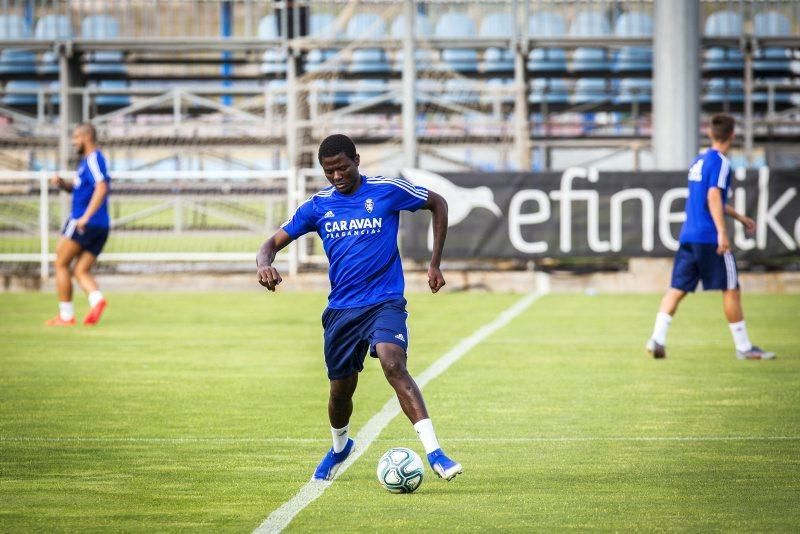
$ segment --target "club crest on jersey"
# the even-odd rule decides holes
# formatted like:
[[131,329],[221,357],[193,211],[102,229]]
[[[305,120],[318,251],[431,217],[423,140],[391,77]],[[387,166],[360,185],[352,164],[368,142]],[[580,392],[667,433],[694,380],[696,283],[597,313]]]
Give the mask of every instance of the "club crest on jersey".
[[372,213],[374,209],[374,202],[371,198],[367,198],[365,202],[365,208],[368,213]]

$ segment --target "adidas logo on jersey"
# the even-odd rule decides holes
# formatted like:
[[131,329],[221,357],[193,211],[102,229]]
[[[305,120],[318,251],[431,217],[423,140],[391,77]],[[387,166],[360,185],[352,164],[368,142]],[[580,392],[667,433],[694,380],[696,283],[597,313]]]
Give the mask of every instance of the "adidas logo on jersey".
[[402,333],[400,333],[394,336],[394,337],[399,340],[404,342],[406,341]]
[[332,218],[335,216],[333,211],[328,210],[324,215],[323,218]]

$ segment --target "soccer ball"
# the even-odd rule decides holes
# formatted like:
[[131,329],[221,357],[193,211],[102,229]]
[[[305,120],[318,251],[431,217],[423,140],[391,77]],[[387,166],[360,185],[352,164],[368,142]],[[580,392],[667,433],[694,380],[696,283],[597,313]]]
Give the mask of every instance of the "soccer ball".
[[380,458],[377,467],[377,479],[390,493],[411,493],[418,489],[423,480],[424,468],[421,458],[412,449],[397,447],[389,450]]

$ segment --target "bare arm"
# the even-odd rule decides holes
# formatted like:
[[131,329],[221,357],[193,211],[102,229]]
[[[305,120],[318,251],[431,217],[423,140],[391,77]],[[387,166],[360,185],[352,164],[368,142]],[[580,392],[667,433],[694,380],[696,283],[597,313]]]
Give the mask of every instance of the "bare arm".
[[274,260],[277,253],[288,245],[292,240],[286,231],[281,228],[271,237],[264,242],[260,248],[256,258],[258,279],[259,283],[270,291],[274,292],[276,287],[283,281],[276,268],[272,266]]
[[717,253],[721,255],[730,250],[730,244],[724,220],[725,211],[723,206],[722,197],[722,190],[716,187],[711,187],[708,192],[707,199],[709,208],[718,236],[718,244]]
[[94,191],[87,207],[83,215],[78,220],[76,223],[76,227],[81,230],[83,230],[92,216],[95,214],[102,204],[108,193],[108,187],[107,182],[101,181],[96,183]]
[[65,191],[69,192],[73,192],[73,186],[72,182],[68,182],[56,174],[52,174],[51,183],[55,186]]
[[752,234],[755,230],[755,221],[751,218],[739,213],[730,205],[726,204],[725,207],[725,214],[730,217],[738,221],[744,225],[747,232]]
[[446,283],[440,269],[442,254],[448,227],[448,207],[447,203],[443,197],[433,191],[429,191],[427,202],[422,208],[431,211],[432,216],[433,234],[433,250],[430,264],[428,272],[428,280],[430,289],[433,293],[437,293]]

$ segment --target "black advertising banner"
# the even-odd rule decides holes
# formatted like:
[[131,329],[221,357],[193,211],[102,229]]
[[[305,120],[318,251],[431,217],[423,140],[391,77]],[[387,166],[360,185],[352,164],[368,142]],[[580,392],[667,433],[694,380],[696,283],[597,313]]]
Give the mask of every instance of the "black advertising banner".
[[[671,256],[677,248],[687,194],[686,172],[599,172],[578,167],[559,173],[437,173],[415,169],[403,170],[404,178],[439,193],[448,201],[450,218],[445,254],[448,259],[528,259],[565,256]],[[747,235],[742,225],[728,221],[736,255],[747,260],[797,255],[800,247],[800,171],[775,171],[763,168],[756,171],[738,171],[733,179],[729,204],[757,221],[755,235]],[[432,238],[428,216],[403,217],[403,254],[409,258],[422,260],[429,257]]]

